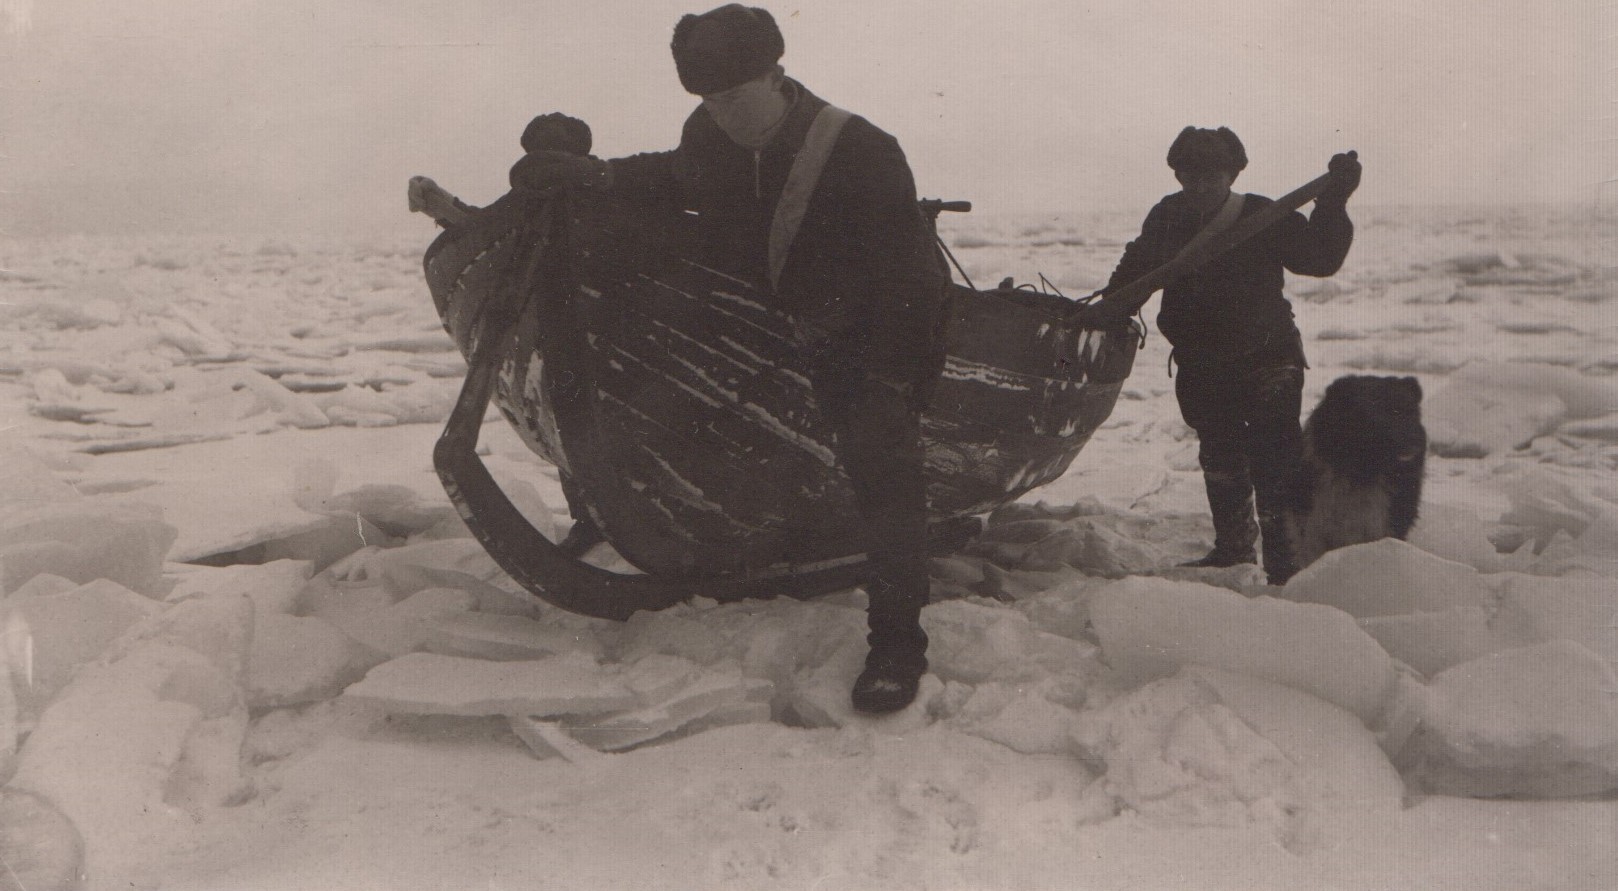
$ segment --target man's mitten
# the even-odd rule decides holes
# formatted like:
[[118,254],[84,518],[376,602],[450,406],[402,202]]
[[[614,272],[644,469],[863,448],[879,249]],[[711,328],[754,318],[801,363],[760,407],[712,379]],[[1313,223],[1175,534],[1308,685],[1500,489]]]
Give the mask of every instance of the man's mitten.
[[1357,152],[1352,150],[1346,153],[1340,153],[1333,156],[1328,165],[1328,171],[1331,175],[1331,180],[1317,198],[1317,203],[1342,205],[1357,188],[1361,178],[1362,166],[1357,157]]

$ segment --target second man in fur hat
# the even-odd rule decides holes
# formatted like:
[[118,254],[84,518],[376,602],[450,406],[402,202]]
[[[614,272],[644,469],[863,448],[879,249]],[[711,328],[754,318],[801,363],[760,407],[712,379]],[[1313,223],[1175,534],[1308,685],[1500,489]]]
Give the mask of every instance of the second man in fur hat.
[[[1297,570],[1296,557],[1281,516],[1302,454],[1301,399],[1306,362],[1292,309],[1283,292],[1284,271],[1311,276],[1331,276],[1341,267],[1355,233],[1345,203],[1358,184],[1361,168],[1354,151],[1331,158],[1332,179],[1308,218],[1295,211],[1242,243],[1166,284],[1157,321],[1179,369],[1174,388],[1183,419],[1199,436],[1199,458],[1216,535],[1211,552],[1188,566],[1219,567],[1258,562],[1257,545],[1262,531],[1263,566],[1270,584],[1284,584]],[[1234,193],[1231,185],[1249,161],[1242,143],[1230,129],[1185,127],[1172,143],[1166,159],[1182,189],[1163,198],[1148,214],[1137,237],[1129,244],[1102,294],[1117,290],[1170,261],[1205,234],[1205,239],[1273,202],[1260,195]]]

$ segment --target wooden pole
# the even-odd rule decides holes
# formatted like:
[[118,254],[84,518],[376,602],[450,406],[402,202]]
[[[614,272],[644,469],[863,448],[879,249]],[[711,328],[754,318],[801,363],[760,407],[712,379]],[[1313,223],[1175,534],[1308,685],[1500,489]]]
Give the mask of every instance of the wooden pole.
[[1124,323],[1156,292],[1175,278],[1190,272],[1268,227],[1317,197],[1333,179],[1333,174],[1327,173],[1286,194],[1258,212],[1239,220],[1223,232],[1212,238],[1204,249],[1189,256],[1178,256],[1140,278],[1108,294],[1099,302],[1081,307],[1073,313],[1073,318],[1086,328],[1108,328]]

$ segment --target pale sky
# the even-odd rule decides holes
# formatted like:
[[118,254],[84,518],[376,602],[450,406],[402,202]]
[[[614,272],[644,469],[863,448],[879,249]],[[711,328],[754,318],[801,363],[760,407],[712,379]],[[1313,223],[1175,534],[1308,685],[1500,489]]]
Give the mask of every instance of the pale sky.
[[[1355,147],[1366,165],[1360,203],[1617,202],[1618,132],[1618,5],[1602,0],[1111,0],[804,0],[769,6],[785,32],[787,71],[825,99],[870,118],[903,144],[923,195],[970,199],[983,212],[1142,210],[1175,187],[1163,154],[1182,126],[1231,126],[1245,142],[1252,162],[1237,187],[1274,196],[1320,173],[1333,152]],[[89,231],[403,232],[422,226],[403,211],[405,181],[426,174],[477,204],[500,195],[531,116],[559,109],[589,121],[601,156],[671,148],[695,100],[680,89],[667,48],[679,15],[718,4],[648,0],[0,0],[0,234]]]

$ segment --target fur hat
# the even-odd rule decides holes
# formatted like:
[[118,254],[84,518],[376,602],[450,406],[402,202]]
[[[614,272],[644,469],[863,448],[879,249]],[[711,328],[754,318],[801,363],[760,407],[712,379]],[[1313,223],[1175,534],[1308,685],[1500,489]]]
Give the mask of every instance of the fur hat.
[[1212,168],[1230,171],[1233,175],[1245,169],[1248,162],[1244,147],[1234,132],[1225,126],[1214,129],[1203,129],[1188,126],[1182,130],[1168,150],[1167,163],[1174,171]]
[[[761,76],[777,64],[784,52],[784,40],[774,19],[767,10],[732,3],[699,15],[689,14],[681,18],[675,28],[671,46],[680,82],[687,91],[700,96],[721,92]],[[704,40],[694,44],[692,38],[699,25],[704,25]]]
[[536,117],[528,124],[521,138],[522,147],[527,152],[546,150],[558,150],[580,155],[588,154],[592,146],[592,131],[585,121],[557,112]]

